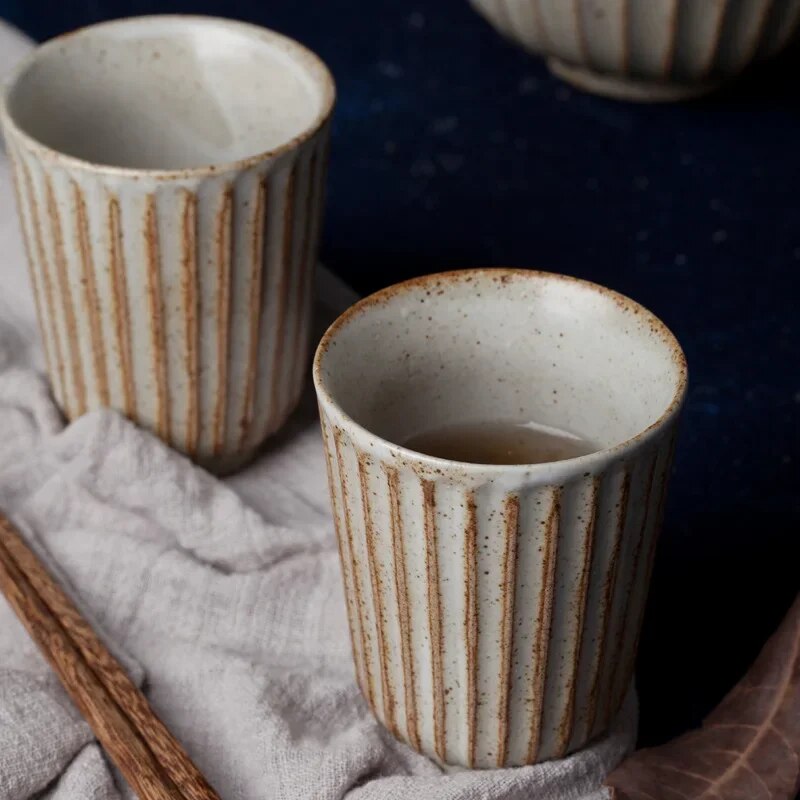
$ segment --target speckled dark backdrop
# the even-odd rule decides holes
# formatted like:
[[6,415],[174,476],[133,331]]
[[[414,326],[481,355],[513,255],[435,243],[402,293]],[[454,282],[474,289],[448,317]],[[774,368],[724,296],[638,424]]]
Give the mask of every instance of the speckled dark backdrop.
[[296,37],[320,53],[333,69],[339,88],[323,259],[362,293],[420,273],[464,265],[532,266],[576,274],[612,286],[649,306],[675,330],[689,357],[692,384],[642,645],[639,672],[642,708],[641,741],[651,745],[698,723],[746,667],[800,588],[800,237],[798,73],[800,58],[791,55],[760,69],[720,96],[683,106],[630,106],[578,94],[551,78],[541,64],[501,40],[462,0],[231,0],[227,2],[145,2],[141,0],[0,0],[0,12],[38,39],[111,16],[170,11],[216,13],[260,22]]

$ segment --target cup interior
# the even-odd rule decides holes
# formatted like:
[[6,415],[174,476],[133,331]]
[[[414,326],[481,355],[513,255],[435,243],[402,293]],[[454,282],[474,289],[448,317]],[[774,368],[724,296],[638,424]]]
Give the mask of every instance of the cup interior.
[[277,149],[316,126],[328,113],[333,100],[332,78],[320,60],[295,41],[252,25],[211,18],[159,16],[127,19],[86,28],[50,41],[38,49],[7,90],[6,115],[23,133],[60,153],[100,165],[138,169],[179,170],[232,162]]
[[616,293],[593,284],[561,276],[521,270],[488,269],[433,275],[386,289],[358,303],[328,330],[316,355],[314,375],[318,390],[332,405],[367,430],[399,446],[416,434],[446,426],[490,421],[533,422],[581,436],[603,450],[625,442],[650,427],[678,403],[686,383],[686,367],[681,349],[669,330],[646,309]]

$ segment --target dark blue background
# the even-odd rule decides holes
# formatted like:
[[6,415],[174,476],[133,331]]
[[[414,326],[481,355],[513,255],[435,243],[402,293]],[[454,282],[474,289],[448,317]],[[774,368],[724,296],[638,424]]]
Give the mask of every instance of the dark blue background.
[[800,203],[797,190],[800,125],[797,94],[798,57],[791,54],[757,69],[718,96],[690,104],[654,107],[621,104],[577,93],[549,76],[541,63],[504,42],[461,0],[307,0],[201,2],[102,0],[51,4],[37,0],[0,0],[0,13],[40,40],[90,22],[121,15],[174,11],[222,14],[261,23],[300,39],[327,60],[339,84],[323,260],[362,293],[417,274],[460,266],[529,266],[575,274],[614,287],[650,307],[668,323],[685,347],[693,380],[640,652],[641,743],[654,744],[699,723],[748,665],[800,589],[800,436],[797,431],[800,408]]

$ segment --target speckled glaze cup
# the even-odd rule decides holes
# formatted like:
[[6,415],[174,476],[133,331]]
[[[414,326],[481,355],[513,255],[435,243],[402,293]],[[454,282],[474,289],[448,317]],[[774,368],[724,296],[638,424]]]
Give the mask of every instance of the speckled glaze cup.
[[214,471],[227,472],[249,459],[262,441],[281,426],[299,399],[307,363],[314,271],[321,218],[334,85],[325,64],[300,44],[268,30],[238,22],[194,16],[156,16],[120,20],[86,28],[44,43],[16,70],[3,95],[0,114],[14,171],[18,203],[46,358],[55,397],[69,420],[98,407],[112,406]]
[[[358,683],[375,714],[393,734],[428,756],[448,764],[484,768],[532,763],[565,755],[608,729],[629,688],[687,376],[683,352],[664,324],[632,300],[594,284],[562,276],[525,270],[485,269],[432,275],[385,289],[351,307],[326,333],[315,356],[314,369]],[[553,463],[507,466],[460,463],[417,454],[399,444],[420,432],[445,425],[486,420],[532,420],[583,435],[603,448],[589,455]]]

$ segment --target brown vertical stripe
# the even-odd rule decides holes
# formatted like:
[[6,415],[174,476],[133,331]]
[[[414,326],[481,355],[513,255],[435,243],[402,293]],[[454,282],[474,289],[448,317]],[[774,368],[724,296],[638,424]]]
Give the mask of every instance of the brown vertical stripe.
[[266,220],[267,192],[266,178],[259,178],[253,208],[250,260],[251,272],[249,294],[249,341],[243,405],[240,423],[240,433],[239,448],[244,448],[248,438],[253,420],[256,380],[258,375],[261,314],[262,306],[262,290],[265,254],[264,249]]
[[[788,13],[785,17],[783,14],[778,15],[780,26],[775,32],[774,37],[773,44],[764,55],[774,54],[788,43],[795,34],[800,23],[800,3],[795,1],[792,6],[788,6]],[[784,2],[784,0],[779,0],[779,2]]]
[[624,77],[630,73],[631,44],[631,13],[630,4],[631,0],[621,0],[621,17],[620,21],[622,45],[622,53],[621,72]]
[[369,636],[365,629],[364,616],[364,601],[361,581],[363,573],[361,565],[355,551],[351,520],[351,513],[347,499],[348,489],[348,482],[341,450],[341,442],[342,432],[335,428],[333,438],[342,495],[343,513],[345,524],[350,561],[353,577],[353,587],[356,600],[360,635],[360,650],[362,654],[361,664],[363,672],[361,683],[361,687],[369,704],[374,707],[374,690],[371,663],[371,645],[368,649]]
[[296,160],[290,171],[285,192],[285,201],[281,263],[278,286],[277,319],[274,334],[275,340],[270,391],[268,432],[274,429],[281,414],[280,402],[282,382],[282,369],[285,346],[285,337],[286,317],[293,262],[295,195],[298,164]]
[[763,40],[764,36],[773,6],[772,0],[764,0],[760,15],[751,39],[741,56],[739,63],[736,67],[743,68],[749,64],[756,54]]
[[368,458],[359,452],[357,459],[367,555],[372,593],[381,680],[384,723],[390,731],[395,732],[395,721],[394,694],[389,675],[387,649],[385,639],[385,613],[382,584],[378,569],[378,557],[376,553],[376,532],[373,524],[369,493],[367,469],[369,465]]
[[221,205],[216,216],[216,265],[217,271],[216,300],[217,381],[215,403],[213,417],[213,453],[218,456],[222,451],[225,444],[228,389],[228,364],[230,329],[230,292],[233,238],[232,231],[233,207],[233,188],[229,186],[223,191]]
[[82,280],[84,288],[84,301],[90,326],[91,344],[94,371],[99,402],[103,406],[111,405],[106,364],[106,353],[99,309],[100,305],[97,288],[92,252],[88,217],[85,198],[78,182],[72,181],[75,209],[76,232],[82,271]]
[[199,327],[198,323],[199,301],[197,253],[197,197],[193,191],[183,190],[183,203],[181,241],[181,300],[184,317],[184,343],[186,386],[186,415],[185,448],[190,457],[197,453],[200,431],[198,402],[199,367]]
[[112,308],[118,349],[123,391],[123,411],[130,418],[136,417],[136,400],[132,356],[130,317],[128,303],[128,294],[119,201],[115,196],[109,196],[108,205],[109,259],[113,290],[112,295]]
[[303,327],[308,324],[305,311],[307,306],[307,297],[314,269],[314,217],[317,198],[317,165],[320,160],[316,146],[311,155],[309,163],[305,211],[301,223],[304,239],[301,245],[297,295],[295,305],[295,317],[292,338],[292,375],[291,380],[292,388],[302,379],[305,367],[305,352],[303,346]]
[[508,746],[508,729],[514,629],[517,547],[519,511],[519,497],[509,494],[504,502],[505,536],[501,593],[501,627],[500,634],[501,664],[499,678],[498,724],[497,767],[505,766]]
[[465,589],[465,617],[464,621],[467,656],[466,692],[467,696],[467,766],[474,766],[476,754],[477,699],[477,673],[478,667],[477,654],[478,634],[477,579],[477,515],[475,493],[471,491],[467,493],[466,504],[467,519],[465,530],[464,557]]
[[613,599],[617,580],[619,561],[627,513],[630,491],[630,472],[626,469],[623,473],[618,506],[618,514],[614,540],[611,554],[604,582],[600,613],[602,619],[599,646],[590,686],[587,711],[587,734],[591,736],[594,730],[597,712],[598,698],[601,679],[603,674]]
[[326,130],[318,135],[321,142],[316,145],[315,171],[312,188],[314,194],[305,224],[308,226],[305,253],[304,272],[303,276],[304,294],[301,298],[302,323],[299,329],[299,335],[295,343],[294,363],[301,374],[295,374],[293,379],[295,383],[294,396],[295,400],[301,395],[305,384],[305,371],[307,364],[309,339],[312,331],[312,318],[314,303],[314,278],[316,273],[319,242],[322,230],[326,170],[329,156],[330,140]]
[[358,649],[361,640],[360,621],[354,608],[353,591],[353,580],[351,575],[352,563],[348,543],[341,529],[339,508],[337,504],[332,461],[329,442],[331,441],[323,413],[320,407],[320,422],[326,465],[326,469],[333,516],[345,592],[345,597],[350,633],[353,662],[358,682],[361,684],[360,674],[361,666],[361,655]]
[[586,40],[582,10],[582,4],[581,0],[572,0],[572,4],[575,32],[579,56],[583,65],[591,66],[592,62]]
[[598,514],[599,478],[595,477],[591,488],[591,499],[586,510],[586,528],[583,539],[583,558],[579,582],[576,593],[575,609],[576,617],[576,635],[567,693],[567,703],[559,729],[555,753],[555,757],[561,757],[566,753],[574,727],[575,701],[588,600],[590,578],[594,547],[594,536]]
[[27,199],[23,199],[23,195],[18,172],[19,167],[18,156],[11,154],[11,174],[18,210],[24,248],[27,261],[42,345],[48,375],[53,379],[53,359],[50,352],[49,332],[50,320],[46,319],[43,307],[44,301],[43,290],[37,272],[42,265],[37,265],[33,258],[33,253],[31,248],[34,237],[30,231],[26,222],[26,218],[30,213],[30,206]]
[[41,221],[32,178],[28,166],[22,161],[25,186],[28,197],[31,222],[38,262],[42,275],[43,292],[46,308],[46,315],[49,323],[50,333],[54,349],[55,373],[58,385],[56,395],[61,394],[60,400],[64,407],[65,412],[69,414],[66,407],[68,400],[63,355],[56,317],[52,277],[50,271],[45,248]]
[[644,513],[632,556],[630,567],[630,577],[625,588],[624,606],[622,610],[622,620],[617,637],[613,662],[616,668],[609,685],[610,698],[607,711],[607,723],[616,712],[617,692],[614,688],[618,682],[624,683],[629,676],[622,675],[622,659],[625,641],[631,632],[629,627],[632,610],[632,596],[638,573],[641,567],[641,555],[651,513],[651,497],[658,455],[657,450],[653,455],[653,459],[647,474],[644,502]]
[[667,32],[668,40],[662,70],[662,80],[667,81],[671,77],[678,45],[678,39],[680,28],[680,22],[679,17],[681,0],[672,0],[667,25]]
[[422,480],[427,588],[428,611],[432,672],[434,748],[435,752],[443,762],[446,756],[446,743],[443,668],[443,649],[440,588],[439,583],[438,548],[436,521],[435,483],[429,480]]
[[[633,674],[646,605],[647,594],[654,564],[656,548],[663,519],[667,489],[676,440],[676,436],[673,432],[671,440],[667,447],[666,457],[660,480],[658,500],[655,505],[655,523],[652,529],[646,553],[643,557],[644,565],[644,574],[643,581],[644,591],[633,628],[634,634],[634,642],[625,663],[619,671],[622,676],[619,688],[614,700],[612,713],[616,712],[622,705]],[[628,624],[626,613],[626,625]]]
[[80,416],[86,412],[86,390],[83,373],[82,361],[78,337],[77,322],[71,289],[69,283],[61,222],[57,203],[52,183],[49,176],[45,176],[47,210],[53,238],[55,267],[65,320],[67,343],[71,365],[72,380],[76,405],[75,409],[68,412],[70,416]]
[[147,292],[150,317],[150,333],[157,407],[156,420],[156,434],[166,441],[171,443],[170,418],[170,402],[167,369],[167,358],[164,325],[164,312],[161,281],[161,265],[156,200],[155,196],[151,194],[146,197],[144,239],[147,267]]
[[698,78],[702,78],[707,76],[712,72],[719,49],[722,33],[725,26],[726,17],[729,10],[729,0],[716,0],[719,7],[718,17],[715,26],[710,50],[706,62],[699,71]]
[[528,764],[537,761],[541,740],[544,706],[544,694],[546,686],[548,654],[552,623],[555,588],[555,579],[558,545],[558,533],[560,521],[561,488],[554,488],[551,509],[544,526],[544,551],[542,559],[541,585],[538,603],[532,660],[533,664],[533,678],[531,690],[532,712],[531,727],[527,757]]
[[386,467],[391,517],[390,521],[393,546],[395,586],[400,633],[400,640],[403,675],[406,722],[406,730],[409,743],[417,750],[420,746],[416,705],[416,680],[412,646],[411,624],[408,597],[407,577],[402,518],[400,504],[400,485],[397,469]]

